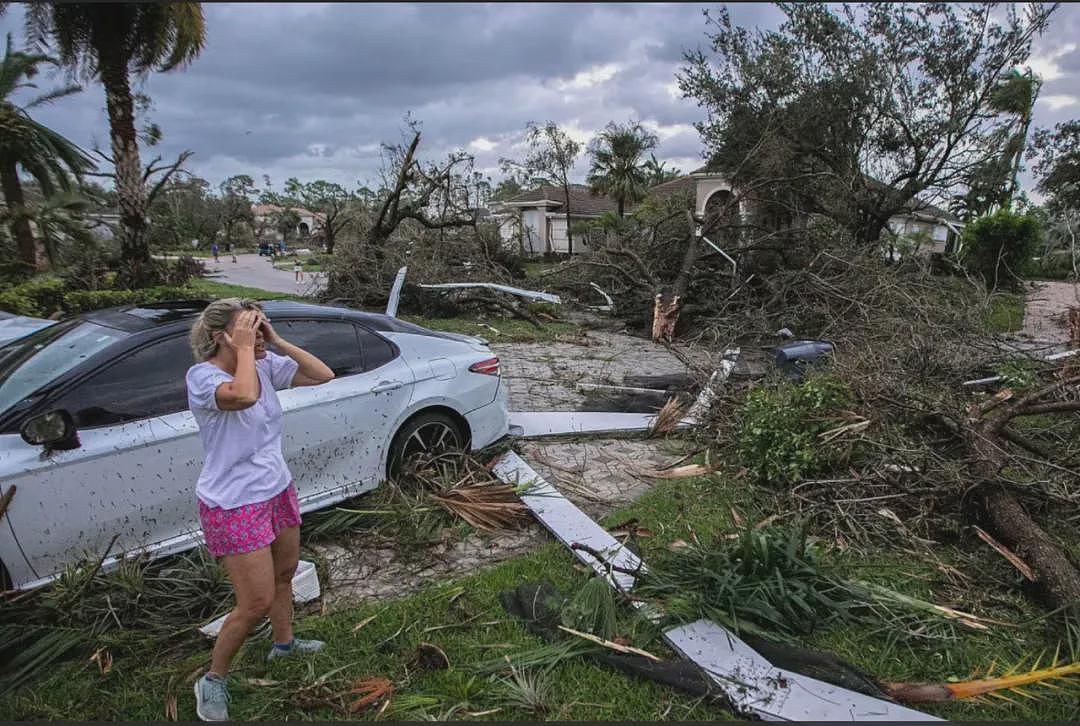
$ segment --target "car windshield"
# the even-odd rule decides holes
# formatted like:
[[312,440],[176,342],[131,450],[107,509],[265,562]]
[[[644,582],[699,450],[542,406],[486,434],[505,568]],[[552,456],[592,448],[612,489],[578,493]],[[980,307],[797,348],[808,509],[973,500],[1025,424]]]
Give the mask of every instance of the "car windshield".
[[59,323],[0,347],[0,415],[7,411],[22,399],[113,343],[128,336],[126,332],[85,321],[73,321],[69,323]]

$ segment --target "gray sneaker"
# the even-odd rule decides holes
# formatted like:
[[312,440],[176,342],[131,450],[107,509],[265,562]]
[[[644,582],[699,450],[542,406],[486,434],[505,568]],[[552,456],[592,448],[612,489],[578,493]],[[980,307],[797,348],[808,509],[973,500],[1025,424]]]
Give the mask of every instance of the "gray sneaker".
[[316,653],[322,650],[326,644],[322,641],[316,640],[306,640],[294,638],[290,647],[286,649],[277,647],[276,645],[272,646],[267,658],[268,662],[281,657],[289,657],[297,655],[307,655]]
[[196,712],[201,721],[229,721],[227,704],[230,699],[226,681],[222,679],[210,679],[205,675],[195,683],[194,689],[196,701]]

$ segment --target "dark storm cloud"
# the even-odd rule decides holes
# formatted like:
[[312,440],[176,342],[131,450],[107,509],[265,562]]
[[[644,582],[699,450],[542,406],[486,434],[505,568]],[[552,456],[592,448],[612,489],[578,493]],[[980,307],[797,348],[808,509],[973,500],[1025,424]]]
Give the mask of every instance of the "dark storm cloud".
[[[208,36],[204,53],[186,70],[151,76],[143,85],[156,104],[149,117],[164,130],[164,142],[144,154],[169,156],[187,148],[196,152],[188,168],[215,183],[228,174],[270,175],[277,185],[289,176],[326,178],[345,183],[374,180],[379,170],[379,142],[398,141],[406,111],[423,122],[425,156],[441,155],[457,147],[475,152],[479,168],[494,174],[501,156],[521,156],[520,137],[526,122],[555,120],[582,142],[609,121],[641,120],[661,138],[657,156],[689,170],[701,160],[701,143],[691,125],[704,115],[692,100],[681,99],[674,82],[686,50],[709,47],[701,4],[295,4],[205,4]],[[1045,84],[1035,123],[1075,116],[1077,108],[1068,101],[1078,93],[1076,48],[1069,49],[1080,14],[1065,5],[1048,36],[1035,47],[1041,63],[1058,74]],[[108,144],[102,89],[91,83],[83,93],[37,111],[38,118],[83,145]],[[737,24],[774,27],[781,14],[770,5],[734,4],[728,8]],[[22,8],[14,4],[0,21],[0,31],[12,30],[21,41]]]

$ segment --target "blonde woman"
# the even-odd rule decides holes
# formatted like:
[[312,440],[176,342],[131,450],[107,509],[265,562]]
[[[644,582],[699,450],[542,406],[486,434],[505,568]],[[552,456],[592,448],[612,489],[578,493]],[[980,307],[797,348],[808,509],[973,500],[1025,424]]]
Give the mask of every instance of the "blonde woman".
[[[214,645],[210,670],[194,685],[198,718],[208,721],[228,720],[226,679],[231,659],[256,625],[269,614],[274,642],[267,659],[316,652],[324,646],[320,641],[295,639],[292,630],[292,579],[298,563],[300,515],[296,490],[282,454],[282,411],[276,391],[290,387],[320,385],[334,378],[333,372],[315,356],[280,338],[254,300],[227,298],[209,304],[191,329],[191,344],[197,362],[186,374],[189,406],[197,422],[206,455],[196,489],[202,528],[209,551],[223,563],[236,595],[236,607],[228,614]],[[267,344],[282,354],[267,351]]]

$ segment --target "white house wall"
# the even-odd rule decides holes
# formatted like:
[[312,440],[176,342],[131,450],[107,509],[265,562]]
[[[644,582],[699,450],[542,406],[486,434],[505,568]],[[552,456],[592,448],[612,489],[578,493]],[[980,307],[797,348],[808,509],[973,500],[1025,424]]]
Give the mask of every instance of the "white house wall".
[[[569,252],[569,242],[567,234],[566,217],[557,213],[548,213],[547,222],[550,227],[550,238],[553,252],[565,254]],[[575,234],[573,242],[574,247],[573,252],[576,254],[590,251],[582,234]],[[583,221],[583,219],[572,217],[572,223]]]
[[931,250],[937,252],[943,252],[949,236],[949,229],[944,225],[905,216],[897,216],[889,219],[889,228],[896,235],[902,237],[911,237],[922,234],[929,234],[933,243]]

